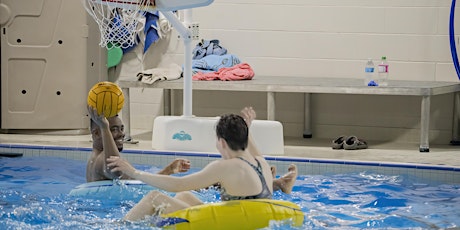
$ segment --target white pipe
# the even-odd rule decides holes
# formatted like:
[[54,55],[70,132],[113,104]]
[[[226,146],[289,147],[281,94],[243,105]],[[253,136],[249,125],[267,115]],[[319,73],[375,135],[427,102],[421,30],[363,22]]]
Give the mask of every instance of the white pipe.
[[184,40],[184,70],[183,103],[183,116],[186,117],[192,117],[192,84],[192,40],[188,39],[189,40]]
[[193,12],[192,14],[192,9],[187,9],[185,10],[184,11],[184,22],[187,26],[188,25],[191,23],[192,23],[192,18]]
[[[190,39],[184,40],[184,75],[183,98],[183,117],[193,117],[192,110],[193,99],[192,80],[192,48],[192,43],[191,34],[190,30],[188,30],[189,38]],[[188,28],[192,22],[192,9],[184,9],[184,25]]]
[[161,11],[161,12],[165,17],[172,25],[178,32],[184,41],[189,40],[191,40],[191,33],[188,29],[171,11],[167,11],[165,12]]
[[[167,19],[178,32],[182,38],[184,42],[184,71],[183,76],[184,74],[183,91],[183,117],[192,117],[192,67],[192,44],[191,33],[189,29],[170,11],[165,12],[161,11]],[[185,20],[190,20],[191,16],[191,12],[186,12],[191,10],[185,10],[184,15]]]

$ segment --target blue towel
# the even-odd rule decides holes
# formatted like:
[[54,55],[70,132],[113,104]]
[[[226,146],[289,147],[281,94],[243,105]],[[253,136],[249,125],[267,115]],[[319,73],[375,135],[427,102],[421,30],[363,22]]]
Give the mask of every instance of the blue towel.
[[144,47],[144,53],[148,50],[152,43],[154,43],[160,39],[157,29],[157,22],[159,18],[158,11],[154,13],[146,12],[146,23],[144,29],[145,38]]
[[[145,39],[144,42],[144,53],[148,50],[151,45],[152,44],[159,40],[159,38],[158,31],[154,28],[157,27],[157,22],[159,18],[158,14],[158,10],[154,13],[146,12],[145,16],[146,20],[144,28]],[[135,48],[136,44],[135,44],[131,46],[123,49],[123,53],[126,53],[130,51]],[[137,42],[138,44],[140,40],[139,36],[136,36]]]
[[213,40],[203,40],[196,45],[192,52],[193,54],[192,59],[197,60],[195,59],[200,59],[208,55],[223,55],[227,54],[227,49],[226,49],[219,45],[219,40],[215,39]]
[[225,55],[209,55],[202,58],[198,60],[192,60],[192,66],[193,72],[215,72],[224,67],[231,67],[237,64],[241,63],[240,59],[236,56],[232,54],[227,54]]

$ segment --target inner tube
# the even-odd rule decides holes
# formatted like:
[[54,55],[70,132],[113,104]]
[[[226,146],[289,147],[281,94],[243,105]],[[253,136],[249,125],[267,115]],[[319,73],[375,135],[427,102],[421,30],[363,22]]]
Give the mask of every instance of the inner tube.
[[69,192],[69,196],[92,198],[96,199],[113,200],[132,200],[137,201],[141,199],[144,195],[153,190],[157,190],[157,188],[151,186],[141,181],[137,180],[104,180],[102,181],[98,181],[85,183],[77,186]]
[[[304,218],[304,214],[298,205],[290,201],[266,199],[252,199],[248,200],[239,200],[209,203],[188,208],[171,213],[161,215],[152,225],[163,228],[184,229],[190,230],[197,229],[201,230],[206,229],[258,229],[268,227],[272,221],[277,221],[293,226],[302,226]],[[153,190],[159,189],[137,180],[120,180],[116,181],[106,180],[102,181],[91,182],[79,185],[70,191],[69,195],[79,197],[91,198],[105,200],[128,200],[139,201],[144,195]],[[201,199],[206,200],[202,194],[196,194]]]
[[298,227],[303,225],[304,215],[298,205],[289,201],[266,199],[251,199],[249,200],[236,200],[205,204],[196,206],[170,213],[161,215],[165,219],[155,225],[158,227],[163,227],[181,230],[194,230],[217,229],[225,230],[246,229],[257,229],[269,227],[271,222],[276,221],[280,221],[282,225],[286,224]]

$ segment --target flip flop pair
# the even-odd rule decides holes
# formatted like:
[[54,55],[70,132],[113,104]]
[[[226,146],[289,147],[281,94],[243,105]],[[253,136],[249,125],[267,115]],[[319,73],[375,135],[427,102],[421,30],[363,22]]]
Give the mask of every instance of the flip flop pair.
[[332,148],[335,149],[340,149],[353,150],[364,149],[368,148],[367,142],[354,136],[345,136],[343,135],[338,137],[332,141]]

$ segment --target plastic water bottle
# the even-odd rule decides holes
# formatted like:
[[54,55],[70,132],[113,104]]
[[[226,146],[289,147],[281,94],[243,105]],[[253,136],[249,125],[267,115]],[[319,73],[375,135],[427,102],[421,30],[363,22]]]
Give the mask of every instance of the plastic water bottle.
[[381,61],[381,62],[378,66],[378,75],[379,85],[382,86],[387,86],[388,84],[389,69],[389,65],[385,56],[382,56]]
[[368,60],[365,66],[365,72],[364,85],[367,86],[376,86],[374,70],[375,68],[375,66],[371,58],[368,58]]

